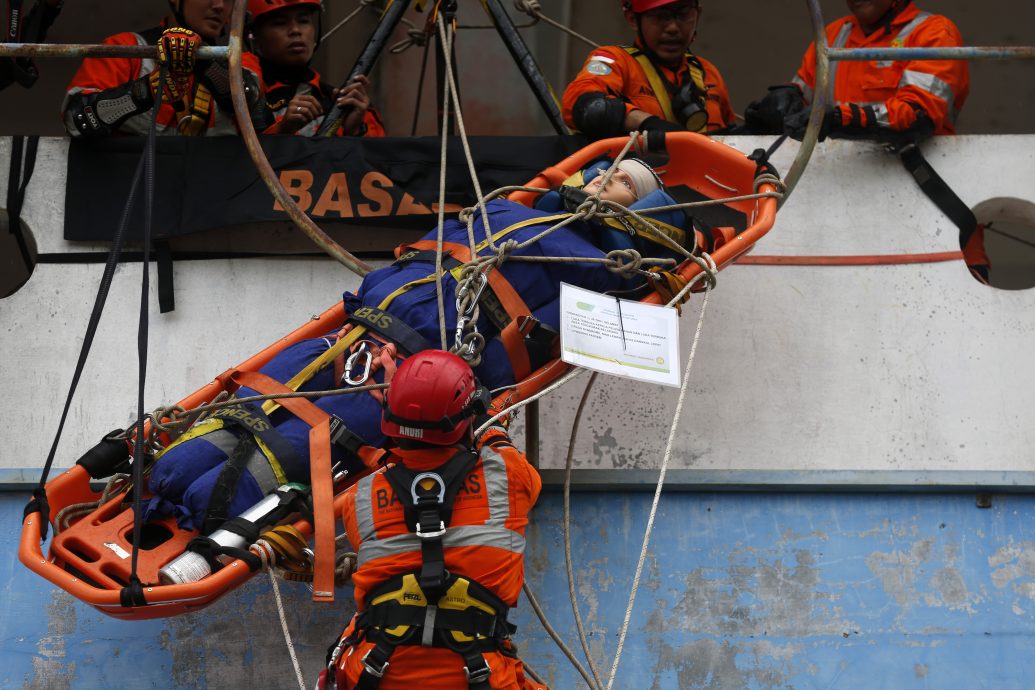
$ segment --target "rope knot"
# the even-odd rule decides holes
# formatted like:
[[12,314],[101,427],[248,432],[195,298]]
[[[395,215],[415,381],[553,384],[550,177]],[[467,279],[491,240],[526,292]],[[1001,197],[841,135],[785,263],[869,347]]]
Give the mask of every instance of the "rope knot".
[[633,275],[639,273],[643,260],[639,252],[633,249],[625,249],[623,250],[613,250],[607,254],[607,261],[606,265],[609,271],[622,275]]
[[513,239],[508,239],[497,247],[497,252],[494,258],[493,265],[497,267],[501,266],[514,251],[519,248],[520,243]]
[[585,220],[589,220],[601,213],[603,205],[603,200],[595,196],[590,196],[585,201],[578,205],[575,211],[576,214],[582,214]]
[[527,14],[534,17],[538,16],[541,12],[541,6],[539,0],[514,0],[514,6],[516,10]]

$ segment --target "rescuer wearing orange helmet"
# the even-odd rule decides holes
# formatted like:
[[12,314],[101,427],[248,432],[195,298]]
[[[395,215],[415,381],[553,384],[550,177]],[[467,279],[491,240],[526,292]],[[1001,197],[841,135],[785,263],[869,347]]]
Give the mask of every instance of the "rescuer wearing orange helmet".
[[475,442],[473,430],[493,413],[488,391],[478,385],[470,366],[458,356],[441,350],[424,350],[404,360],[391,380],[384,401],[381,430],[398,445],[391,450],[388,468],[362,479],[347,491],[343,511],[345,530],[357,554],[358,568],[353,575],[357,613],[330,654],[319,687],[341,690],[409,690],[418,687],[428,690],[504,690],[546,689],[527,680],[509,638],[514,628],[506,621],[507,610],[516,605],[524,579],[524,536],[528,513],[538,498],[542,483],[535,469],[511,443],[505,427],[496,422]]
[[[968,62],[961,60],[912,59],[879,61],[839,61],[831,63],[831,98],[820,135],[861,135],[913,131],[919,134],[954,134],[957,116],[970,92]],[[851,14],[830,23],[825,30],[830,48],[957,47],[962,45],[962,37],[954,23],[946,17],[921,11],[909,0],[846,0]],[[787,133],[799,139],[803,134],[809,115],[807,107],[813,99],[816,77],[816,52],[814,42],[806,52],[801,65],[791,83],[771,87],[766,97],[748,106],[745,113],[746,125],[754,133]]]
[[713,131],[731,126],[735,122],[725,82],[714,65],[691,52],[689,48],[696,35],[702,8],[697,0],[620,0],[626,21],[636,33],[636,46],[604,46],[593,50],[579,73],[566,89],[563,98],[563,114],[568,125],[595,139],[624,135],[631,131]]
[[319,128],[325,115],[336,103],[348,113],[336,134],[351,136],[384,136],[384,129],[377,111],[370,107],[369,80],[362,74],[342,90],[321,81],[320,74],[309,66],[320,41],[322,2],[318,0],[248,0],[252,49],[259,58],[267,104],[276,121],[265,133],[313,135]]
[[[66,129],[71,136],[95,136],[115,133],[143,134],[148,131],[154,106],[161,101],[157,119],[158,134],[211,135],[236,134],[227,63],[196,60],[197,50],[204,44],[225,43],[225,30],[233,0],[169,0],[174,17],[165,19],[162,25],[139,33],[124,32],[106,38],[102,43],[110,45],[158,45],[160,60],[133,58],[86,58],[68,86],[62,109]],[[257,63],[252,56],[246,54],[243,59],[245,88],[253,122],[260,131],[269,125],[262,98]],[[165,79],[161,80],[161,65],[166,65]]]

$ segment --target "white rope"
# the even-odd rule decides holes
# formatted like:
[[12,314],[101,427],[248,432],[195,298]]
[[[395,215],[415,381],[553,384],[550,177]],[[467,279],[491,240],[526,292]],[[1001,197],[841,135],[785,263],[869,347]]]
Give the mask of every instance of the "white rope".
[[[446,105],[442,110],[440,157],[439,199],[435,271],[436,294],[439,318],[440,342],[440,349],[444,350],[448,349],[445,309],[442,278],[443,274],[442,266],[445,211],[446,170],[448,154],[447,148],[448,139],[447,135],[449,124],[449,93],[450,85],[447,80],[443,86],[443,101]],[[446,60],[447,70],[452,49],[452,31],[445,33],[442,39],[443,51]],[[437,19],[441,23],[441,16]]]
[[595,683],[590,686],[592,690],[600,690],[602,683],[590,651],[582,620],[575,588],[575,580],[571,547],[570,511],[570,497],[571,475],[576,438],[582,414],[592,388],[598,376],[598,372],[594,372],[587,383],[578,406],[572,428],[566,460],[563,496],[563,529],[564,551],[570,601],[580,642]]
[[688,361],[683,376],[683,380],[664,455],[636,569],[613,663],[605,690],[612,690],[619,665],[633,610],[648,549],[651,534],[670,458],[675,434],[681,414],[688,386],[689,376],[694,359],[702,328],[710,290],[706,290]]
[[290,656],[300,690],[308,690],[302,674],[287,622],[284,608],[277,580],[272,569],[268,571],[275,599],[279,617],[284,637]]

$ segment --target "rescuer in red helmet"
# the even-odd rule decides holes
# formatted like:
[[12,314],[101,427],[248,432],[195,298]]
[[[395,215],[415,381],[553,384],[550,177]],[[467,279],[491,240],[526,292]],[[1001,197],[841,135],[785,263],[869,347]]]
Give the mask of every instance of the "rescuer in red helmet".
[[321,675],[321,688],[384,690],[543,689],[527,680],[509,638],[514,628],[505,620],[508,609],[516,605],[524,578],[524,535],[527,517],[541,490],[540,476],[510,441],[505,426],[496,422],[475,442],[474,429],[491,415],[489,392],[480,387],[465,360],[442,350],[424,350],[404,360],[391,380],[383,405],[382,430],[394,443],[388,468],[366,477],[347,490],[343,515],[347,535],[357,553],[358,568],[353,575],[357,612],[329,656],[328,670]]
[[[68,86],[62,109],[66,129],[71,136],[96,136],[114,134],[145,134],[149,129],[153,107],[160,102],[157,118],[158,134],[181,134],[190,136],[237,134],[226,62],[196,60],[196,54],[201,45],[224,43],[226,38],[226,26],[232,6],[232,0],[169,0],[173,17],[166,18],[161,25],[139,33],[124,32],[106,38],[102,43],[110,45],[158,45],[160,59],[122,58],[86,58]],[[246,95],[253,123],[260,131],[270,125],[270,120],[262,98],[257,61],[248,53],[242,59]],[[161,78],[161,63],[166,65],[165,78]]]
[[349,113],[336,133],[340,136],[384,136],[384,129],[377,111],[370,106],[369,81],[363,74],[341,90],[323,82],[319,73],[309,66],[320,41],[322,4],[319,0],[249,0],[250,32],[252,47],[260,62],[267,105],[275,117],[275,122],[265,133],[313,135],[319,128],[325,115],[336,103]]
[[732,126],[735,122],[725,83],[714,65],[690,52],[690,46],[696,35],[702,8],[697,0],[622,0],[621,5],[626,21],[636,33],[636,46],[604,46],[593,50],[579,73],[565,91],[562,105],[566,123],[593,139],[625,135],[630,131],[713,131]]

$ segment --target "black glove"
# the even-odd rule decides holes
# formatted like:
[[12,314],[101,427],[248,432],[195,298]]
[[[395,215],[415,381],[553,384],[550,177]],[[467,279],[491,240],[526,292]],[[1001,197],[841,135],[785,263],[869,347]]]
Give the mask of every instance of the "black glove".
[[571,213],[577,212],[578,207],[588,199],[590,195],[581,188],[566,185],[562,185],[557,190],[559,195],[566,210]]
[[681,132],[686,130],[682,127],[657,116],[651,116],[641,122],[638,128],[640,131],[653,132]]
[[782,134],[784,130],[784,122],[788,116],[795,114],[805,109],[805,101],[800,88],[793,84],[785,84],[768,87],[768,94],[761,100],[750,103],[744,113],[746,129],[753,134]]
[[[788,116],[784,121],[784,132],[790,137],[799,141],[803,139],[811,113],[811,109],[806,109]],[[824,113],[819,133],[818,141],[824,141],[832,131],[841,127],[840,114],[841,112],[839,108],[828,106]]]

